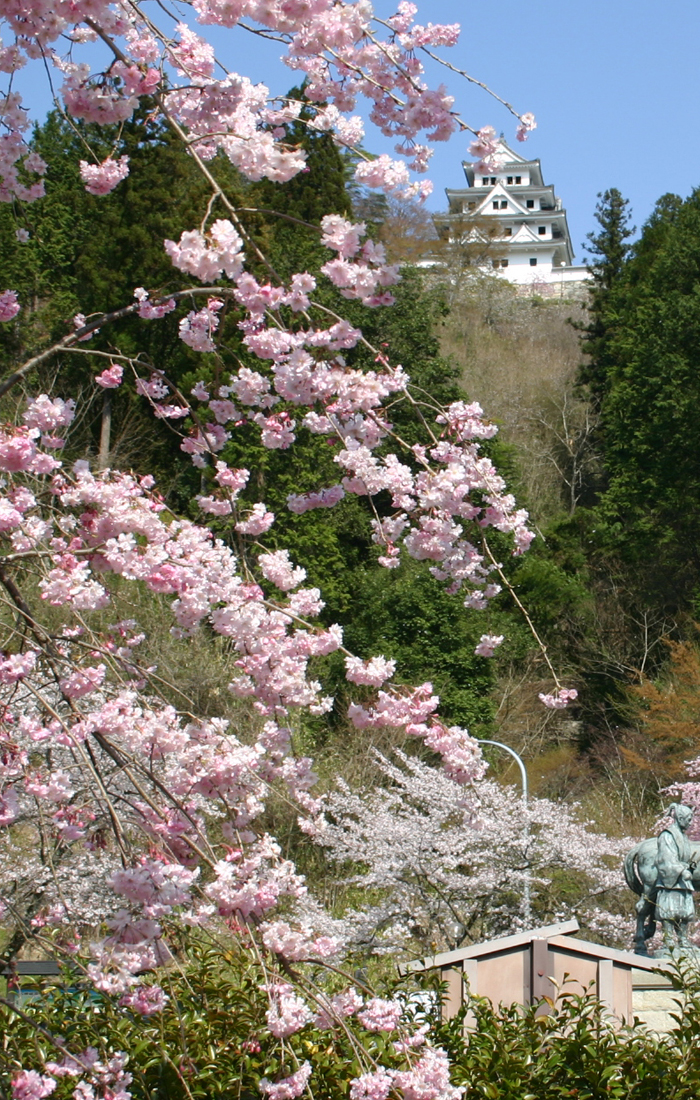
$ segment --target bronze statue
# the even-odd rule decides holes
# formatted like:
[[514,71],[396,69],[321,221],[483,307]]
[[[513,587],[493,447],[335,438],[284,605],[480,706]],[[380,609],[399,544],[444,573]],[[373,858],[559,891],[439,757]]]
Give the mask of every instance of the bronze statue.
[[688,840],[686,833],[692,821],[694,811],[691,807],[673,803],[669,809],[670,823],[658,836],[642,842],[629,852],[624,862],[625,878],[631,889],[640,896],[636,904],[637,924],[635,939],[635,953],[649,955],[645,942],[655,934],[657,921],[661,921],[664,937],[663,955],[676,950],[688,950],[692,948],[688,938],[688,927],[695,914],[693,891],[700,890],[700,845]]

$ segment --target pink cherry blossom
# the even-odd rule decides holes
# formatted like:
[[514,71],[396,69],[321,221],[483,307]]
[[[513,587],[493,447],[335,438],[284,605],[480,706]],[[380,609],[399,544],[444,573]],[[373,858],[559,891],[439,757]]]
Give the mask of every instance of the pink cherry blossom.
[[0,658],[0,683],[9,684],[14,683],[30,674],[36,665],[37,659],[37,653],[31,650],[23,654],[14,654],[6,658]]
[[554,694],[546,694],[540,693],[539,698],[545,707],[552,709],[565,709],[569,703],[573,701],[578,697],[578,693],[576,689],[560,689]]
[[16,291],[6,290],[0,293],[0,322],[6,322],[11,320],[20,312],[20,306],[17,297]]
[[311,1064],[306,1060],[297,1071],[289,1076],[274,1083],[263,1077],[259,1084],[260,1091],[270,1100],[294,1100],[304,1092],[311,1075]]
[[107,368],[94,378],[96,384],[106,389],[112,389],[117,388],[121,385],[123,378],[123,367],[119,364],[113,363]]
[[218,278],[224,273],[232,279],[240,275],[243,266],[242,241],[231,222],[225,219],[221,219],[214,222],[209,232],[208,239],[199,231],[184,231],[178,244],[170,240],[165,240],[165,248],[173,263],[179,270],[193,275],[205,283],[209,283]]
[[17,793],[14,787],[10,786],[0,790],[0,825],[4,826],[12,823],[19,815],[19,802]]
[[302,514],[309,510],[317,508],[328,508],[332,507],[345,497],[345,491],[342,485],[337,485],[315,492],[300,494],[290,494],[287,499],[288,509],[296,514]]
[[498,636],[484,633],[481,637],[479,642],[474,651],[475,655],[485,657],[491,657],[497,647],[501,645],[504,640],[504,636],[500,635]]
[[138,312],[139,317],[145,320],[155,320],[160,319],[176,308],[176,303],[174,299],[170,298],[155,302],[149,301],[149,293],[142,287],[137,287],[134,292],[134,296],[139,303]]
[[469,152],[471,156],[478,158],[477,170],[490,171],[497,167],[495,158],[499,148],[498,137],[493,126],[488,125],[481,128],[477,133],[475,139],[469,146]]
[[306,576],[306,571],[300,567],[295,567],[291,564],[288,551],[283,550],[272,553],[262,554],[259,559],[259,566],[265,577],[285,592],[295,587],[302,583]]
[[450,1085],[449,1076],[449,1062],[446,1053],[439,1049],[429,1049],[413,1066],[409,1071],[397,1072],[394,1076],[394,1083],[401,1091],[405,1100],[460,1100],[465,1091],[465,1087],[455,1087]]
[[374,998],[367,1002],[363,1010],[358,1013],[358,1017],[366,1029],[370,1031],[393,1031],[397,1027],[403,1011],[399,1002]]
[[13,1100],[42,1100],[50,1095],[55,1090],[57,1082],[53,1077],[43,1076],[34,1071],[22,1071],[12,1079],[11,1083]]
[[202,381],[198,381],[192,389],[191,394],[201,401],[205,401],[209,400],[210,395]]
[[300,1030],[311,1020],[312,1014],[308,1006],[294,991],[293,987],[287,983],[279,983],[268,988],[271,999],[271,1005],[266,1014],[267,1025],[271,1033],[277,1038],[285,1038]]
[[79,698],[93,691],[103,683],[107,667],[103,664],[93,667],[88,667],[76,671],[61,682],[61,689],[68,698]]
[[373,1073],[364,1074],[350,1082],[350,1100],[385,1100],[393,1087],[394,1075],[381,1067]]
[[140,1016],[149,1017],[161,1012],[170,999],[159,985],[140,986],[122,996],[119,1003],[125,1007],[129,1007]]
[[67,402],[59,398],[50,399],[45,393],[37,398],[29,401],[27,409],[23,415],[23,419],[29,428],[37,428],[43,432],[49,432],[60,426],[69,426],[75,416],[75,401],[70,398]]
[[380,687],[384,682],[392,677],[396,668],[396,662],[382,657],[375,657],[364,663],[358,657],[350,656],[345,659],[347,681],[359,684],[364,684],[375,687]]
[[247,518],[238,522],[234,528],[240,533],[257,536],[263,534],[270,529],[275,520],[274,513],[267,511],[266,506],[262,503],[257,503],[253,507]]
[[207,307],[197,312],[191,310],[187,316],[180,321],[179,328],[180,339],[195,350],[203,352],[215,351],[213,336],[219,325],[218,312],[223,308],[224,302],[218,299],[209,298]]
[[537,127],[535,116],[529,112],[520,116],[519,122],[516,131],[516,137],[520,142],[527,140],[529,133]]
[[195,497],[201,510],[206,513],[217,516],[229,515],[232,511],[232,505],[230,501],[225,499],[219,499],[212,496],[200,496]]
[[91,165],[84,160],[80,160],[80,174],[86,186],[85,190],[94,195],[101,196],[110,193],[129,173],[129,156],[124,155],[115,161],[111,156],[98,165]]

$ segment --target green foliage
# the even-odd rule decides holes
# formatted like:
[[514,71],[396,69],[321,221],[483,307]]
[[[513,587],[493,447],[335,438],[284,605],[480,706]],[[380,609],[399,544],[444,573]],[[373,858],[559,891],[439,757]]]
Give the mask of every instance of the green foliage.
[[682,204],[669,195],[659,203],[612,298],[616,321],[610,344],[611,363],[602,411],[606,469],[609,486],[602,500],[603,537],[620,547],[624,559],[645,599],[672,612],[687,608],[700,581],[700,444],[697,429],[697,408],[700,395],[697,367],[700,343],[700,192],[696,191]]
[[[182,228],[199,226],[206,207],[207,193],[194,164],[164,126],[153,124],[144,108],[136,119],[106,136],[89,127],[74,128],[54,113],[34,135],[34,145],[50,164],[46,199],[31,209],[31,242],[20,246],[13,232],[20,210],[0,210],[0,259],[5,261],[9,284],[17,287],[29,318],[7,338],[3,349],[7,366],[69,330],[78,309],[87,314],[130,303],[136,285],[162,293],[184,286],[184,277],[172,266],[162,246],[163,238],[178,238]],[[400,679],[432,679],[442,698],[445,718],[486,731],[492,708],[486,697],[493,684],[493,664],[474,656],[474,648],[485,629],[510,634],[511,612],[498,613],[487,628],[480,613],[465,611],[459,596],[448,597],[442,586],[409,561],[395,576],[378,566],[370,537],[371,506],[351,495],[334,508],[296,516],[287,509],[287,496],[337,483],[341,474],[328,441],[297,425],[296,445],[284,452],[263,448],[255,425],[239,424],[221,456],[229,465],[252,470],[243,502],[265,502],[278,518],[264,541],[269,549],[284,547],[307,569],[307,584],[320,587],[326,606],[323,620],[342,622],[349,643],[366,657],[385,648],[399,663]],[[318,299],[362,329],[367,340],[348,353],[349,364],[365,371],[377,369],[377,357],[386,355],[410,374],[415,404],[397,403],[390,411],[393,428],[409,446],[423,437],[421,417],[463,396],[454,365],[440,354],[437,331],[446,313],[443,290],[426,287],[420,271],[404,265],[393,308],[371,310],[343,298],[318,271],[329,256],[312,225],[326,212],[350,213],[346,163],[329,136],[295,123],[288,126],[288,141],[305,147],[308,170],[285,184],[261,183],[244,187],[226,161],[213,165],[251,231],[283,279],[295,270],[309,270],[319,278]],[[179,311],[154,324],[131,317],[95,336],[77,352],[52,363],[34,382],[58,394],[78,394],[80,418],[71,430],[65,461],[97,452],[103,396],[90,381],[108,362],[90,353],[119,351],[148,367],[162,368],[186,395],[199,378],[215,390],[242,364],[258,369],[261,363],[242,346],[236,307],[228,307],[222,316],[220,356],[203,356],[188,349],[176,336]],[[179,452],[179,435],[154,417],[129,380],[112,397],[111,463],[154,475],[170,506],[195,517],[195,494],[208,491],[208,474],[195,470]],[[131,174],[110,195],[98,197],[87,195],[75,165],[87,155],[87,142],[97,155],[129,155]],[[222,520],[216,530],[243,556],[254,560],[257,550],[235,534],[232,521]],[[512,464],[509,452],[498,442],[487,446],[499,466]],[[343,679],[330,661],[331,686],[340,689]],[[380,514],[391,509],[388,498],[375,501]],[[256,276],[266,282],[272,274],[261,264]],[[316,321],[327,324],[330,316],[319,310]]]
[[537,548],[519,562],[513,578],[518,594],[538,628],[547,634],[549,640],[556,634],[563,635],[586,615],[590,598],[585,586],[584,579],[580,574],[559,564],[550,549]]
[[599,201],[594,214],[601,228],[597,234],[592,232],[587,235],[589,251],[594,259],[588,264],[592,282],[588,306],[589,320],[587,324],[578,326],[582,334],[582,347],[588,357],[580,372],[580,380],[587,385],[594,404],[598,406],[606,391],[610,364],[609,344],[615,323],[615,314],[611,304],[611,294],[622,276],[630,246],[627,241],[636,230],[629,227],[630,215],[628,209],[629,203],[615,187],[598,194]]
[[[400,1065],[389,1034],[366,1032],[349,1022],[352,1035],[342,1026],[322,1031],[310,1024],[280,1045],[264,1026],[268,1000],[261,988],[259,968],[229,943],[214,950],[190,942],[188,959],[158,975],[170,999],[163,1012],[146,1019],[118,1006],[117,999],[87,989],[78,968],[64,967],[60,980],[40,982],[41,996],[21,1001],[21,1015],[0,1003],[0,1026],[3,1032],[0,1088],[9,1096],[11,1079],[21,1067],[42,1069],[44,1061],[61,1061],[61,1053],[51,1040],[60,1036],[70,1051],[81,1052],[90,1044],[106,1059],[118,1050],[127,1053],[133,1100],[254,1100],[263,1076],[273,1081],[289,1075],[308,1059],[312,1067],[312,1096],[327,1100],[348,1097],[350,1080],[364,1071],[373,1057],[389,1068]],[[694,1100],[700,1087],[700,1061],[696,1052],[700,1026],[700,985],[693,969],[674,975],[680,1005],[672,1031],[660,1038],[638,1023],[618,1028],[595,997],[567,993],[530,1007],[502,1006],[496,1011],[485,998],[469,998],[459,1014],[447,1021],[432,1020],[431,1041],[449,1054],[452,1084],[466,1088],[468,1096],[494,1100]],[[58,1078],[55,1100],[68,1100],[75,1086],[75,1078]],[[420,1007],[417,1015],[431,1020],[430,1011]],[[307,980],[317,981],[320,975],[309,972]]]
[[[345,628],[345,637],[351,650],[367,657],[376,651],[397,660],[400,679],[410,683],[430,680],[441,701],[441,713],[452,722],[467,727],[477,736],[487,728],[493,715],[493,705],[490,694],[494,681],[492,662],[474,655],[474,649],[486,627],[482,613],[465,611],[459,598],[445,593],[444,586],[429,575],[421,563],[409,561],[398,571],[368,570],[356,575],[355,606]],[[495,615],[489,625],[500,622]]]
[[[679,999],[685,1003],[670,1034],[660,1039],[637,1024],[617,1029],[597,998],[564,993],[553,1003],[549,1000],[525,1009],[514,1006],[494,1010],[486,999],[471,997],[459,1015],[435,1027],[435,1040],[447,1050],[453,1064],[452,1081],[467,1087],[469,1096],[495,1100],[631,1100],[692,1100],[700,1088],[700,1062],[697,1056],[697,1043],[700,1032],[700,986],[696,975],[689,970],[675,983],[684,993]],[[469,1011],[472,1022],[465,1034],[464,1019]]]
[[[339,1100],[348,1096],[350,1079],[368,1070],[373,1057],[388,1067],[402,1065],[388,1033],[372,1033],[353,1023],[322,1030],[310,1024],[281,1043],[267,1029],[265,1015],[270,1003],[263,984],[273,978],[244,946],[228,936],[226,941],[210,947],[192,940],[180,945],[183,952],[172,967],[159,970],[157,979],[170,1000],[161,1012],[147,1018],[119,1005],[117,997],[98,993],[85,981],[81,968],[65,965],[59,979],[38,981],[33,995],[23,995],[20,1015],[0,1001],[0,1030],[3,1036],[0,1060],[0,1095],[10,1094],[10,1080],[20,1068],[43,1068],[44,1061],[62,1061],[62,1055],[52,1039],[61,1038],[70,1052],[81,1053],[90,1045],[106,1060],[120,1050],[128,1055],[127,1071],[134,1077],[129,1089],[134,1100],[259,1100],[261,1079],[275,1081],[291,1075],[308,1059],[313,1069],[312,1092],[320,1100]],[[319,994],[331,992],[326,976],[319,968],[306,966],[300,980]],[[58,1100],[67,1100],[74,1094],[75,1078],[61,1077],[53,1095]]]

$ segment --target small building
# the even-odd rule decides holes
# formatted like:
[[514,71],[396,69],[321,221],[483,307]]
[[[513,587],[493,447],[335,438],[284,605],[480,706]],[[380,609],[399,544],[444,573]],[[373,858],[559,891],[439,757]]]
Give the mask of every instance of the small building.
[[[649,958],[575,938],[579,922],[573,920],[543,927],[437,955],[400,967],[402,973],[439,970],[447,988],[442,1007],[444,1018],[450,1018],[458,1012],[468,994],[487,997],[494,1006],[516,1004],[533,1005],[545,997],[555,999],[558,991],[580,994],[593,993],[620,1023],[631,1023],[635,1016],[656,1032],[665,1032],[672,1026],[671,1013],[678,1011],[679,995],[664,972],[670,965],[664,960]],[[541,1005],[540,1013],[549,1012],[546,1002]]]
[[544,183],[539,159],[527,160],[509,147],[502,136],[494,160],[498,166],[485,171],[478,165],[464,161],[463,167],[468,187],[461,189],[446,189],[449,208],[447,213],[436,215],[434,220],[439,234],[452,239],[483,235],[484,219],[497,221],[497,232],[488,235],[494,242],[493,268],[512,283],[526,287],[536,284],[557,288],[572,283],[583,283],[589,278],[586,266],[573,266],[573,252],[565,210],[553,187]]

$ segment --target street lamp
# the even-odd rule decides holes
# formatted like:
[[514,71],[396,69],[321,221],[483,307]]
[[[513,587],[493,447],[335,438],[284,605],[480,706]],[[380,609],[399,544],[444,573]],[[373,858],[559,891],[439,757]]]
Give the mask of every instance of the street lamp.
[[[511,755],[520,768],[522,787],[522,800],[523,808],[527,813],[528,801],[528,784],[526,768],[521,756],[510,746],[495,740],[477,738],[478,743],[491,745],[502,749]],[[523,902],[524,917],[527,927],[532,921],[529,871],[526,866],[524,885]],[[525,857],[527,861],[527,845],[529,837],[529,829],[526,815],[525,817],[524,838]]]

